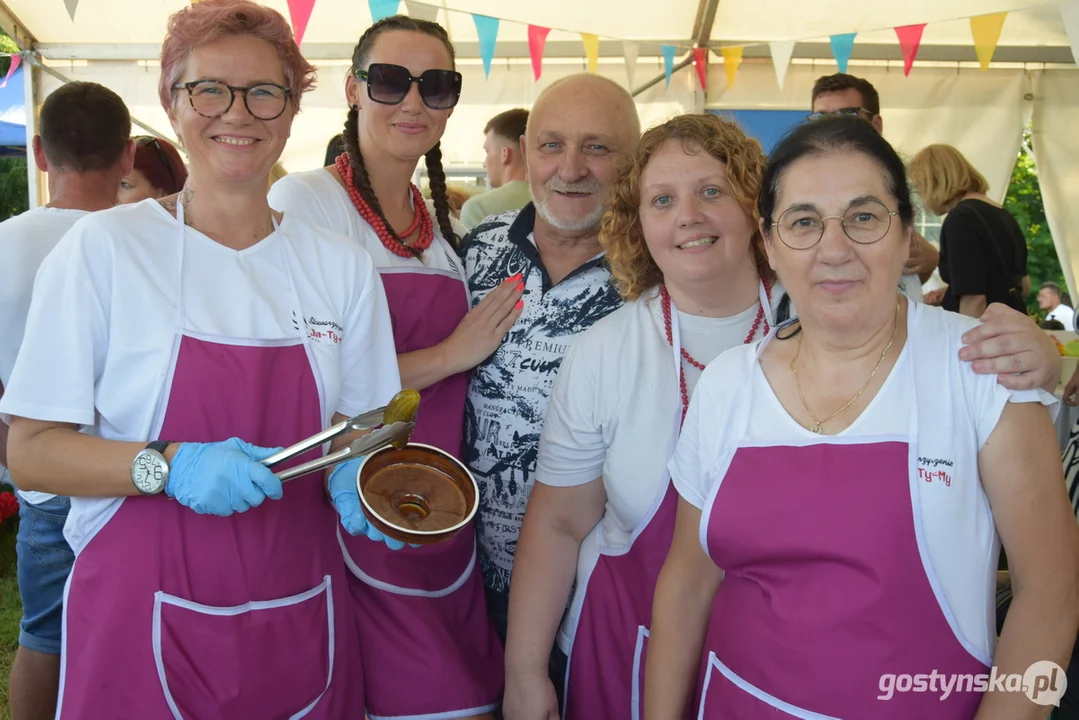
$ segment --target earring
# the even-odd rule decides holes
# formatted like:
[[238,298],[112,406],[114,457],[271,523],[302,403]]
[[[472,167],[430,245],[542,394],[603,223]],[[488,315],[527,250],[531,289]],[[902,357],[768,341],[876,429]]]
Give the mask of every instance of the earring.
[[351,105],[350,106],[351,110],[356,111],[358,111],[358,105],[354,104],[353,104]]

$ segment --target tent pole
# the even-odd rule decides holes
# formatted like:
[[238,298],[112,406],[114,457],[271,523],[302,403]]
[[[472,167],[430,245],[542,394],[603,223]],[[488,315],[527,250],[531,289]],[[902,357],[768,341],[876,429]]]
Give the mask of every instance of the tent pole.
[[24,109],[26,116],[25,128],[27,173],[28,203],[29,209],[33,209],[42,205],[46,202],[43,178],[37,167],[33,151],[33,138],[37,135],[38,127],[38,101],[40,81],[40,74],[35,64],[29,61],[32,55],[29,51],[20,52],[24,60]]
[[[696,47],[709,47],[710,35],[718,6],[720,0],[700,0],[697,10],[692,35],[696,41]],[[632,91],[631,96],[636,97],[666,78],[666,73],[661,73]],[[694,58],[690,55],[672,67],[672,74],[692,64]]]

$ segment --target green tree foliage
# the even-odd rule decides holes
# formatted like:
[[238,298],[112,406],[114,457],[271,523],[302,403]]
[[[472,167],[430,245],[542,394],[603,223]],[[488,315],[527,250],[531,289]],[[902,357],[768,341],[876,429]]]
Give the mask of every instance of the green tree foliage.
[[[1035,166],[1031,156],[1021,150],[1013,171],[1004,205],[1017,221],[1025,236],[1028,250],[1028,273],[1030,277],[1032,292],[1027,296],[1028,313],[1040,319],[1045,315],[1038,307],[1036,296],[1037,290],[1043,282],[1050,281],[1066,287],[1064,277],[1046,218]],[[1028,131],[1025,139],[1029,142],[1030,136]]]
[[[0,157],[0,221],[4,220],[27,210],[29,205],[29,196],[27,176],[27,157]],[[14,41],[0,30],[0,53],[13,53],[19,50]],[[10,57],[0,57],[0,78],[5,77],[11,62]]]
[[27,174],[27,160],[23,157],[0,157],[0,221],[26,211],[29,207],[29,196]]

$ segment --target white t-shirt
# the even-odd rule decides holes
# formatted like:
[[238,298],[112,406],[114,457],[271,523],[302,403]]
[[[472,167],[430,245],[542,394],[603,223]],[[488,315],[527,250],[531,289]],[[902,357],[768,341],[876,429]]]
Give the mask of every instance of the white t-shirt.
[[[551,486],[566,487],[582,485],[602,477],[608,501],[595,538],[591,536],[582,543],[579,557],[576,592],[559,636],[559,645],[567,650],[580,612],[585,584],[599,558],[599,547],[624,548],[667,485],[666,465],[672,451],[681,407],[680,391],[671,347],[667,340],[658,290],[652,290],[604,318],[582,334],[570,348],[555,381],[539,445],[536,480]],[[695,360],[706,365],[724,351],[743,344],[758,312],[758,303],[731,318],[709,318],[678,312],[680,344]],[[688,394],[692,393],[701,372],[683,360]],[[773,288],[773,304],[781,297],[782,288]]]
[[[67,231],[82,217],[86,215],[86,211],[40,207],[11,218],[0,223],[0,384],[7,388],[22,340],[30,306],[34,280],[41,264]],[[26,502],[37,505],[56,496],[48,493],[18,491]]]
[[[438,226],[433,205],[427,203],[434,227],[434,237],[431,247],[423,253],[422,258],[402,257],[390,252],[383,244],[375,231],[356,210],[348,193],[328,170],[321,168],[316,170],[289,174],[278,181],[271,187],[268,198],[272,208],[284,212],[290,212],[308,222],[359,240],[371,256],[376,268],[420,268],[439,270],[455,273],[464,282],[464,266],[450,244],[443,236]],[[466,231],[459,224],[454,223],[454,230],[461,239]]]
[[[978,474],[977,454],[993,431],[1007,402],[1039,402],[1052,407],[1057,402],[1044,390],[1010,391],[998,383],[995,375],[979,375],[958,359],[962,334],[979,323],[974,319],[914,302],[909,303],[908,340],[886,382],[857,420],[835,438],[874,436],[907,436],[918,398],[918,467],[912,469],[913,506],[920,525],[919,543],[929,576],[936,579],[959,641],[978,658],[990,665],[996,639],[992,600],[999,546],[992,514]],[[690,407],[675,454],[668,467],[679,495],[705,512],[718,492],[737,446],[808,445],[826,441],[795,422],[779,402],[758,363],[757,344],[727,352],[706,368]],[[707,511],[702,520],[702,545],[706,537]]]
[[1066,331],[1075,331],[1075,313],[1073,309],[1064,304],[1060,304],[1052,310],[1046,315],[1046,320],[1056,320],[1062,323]]
[[[369,255],[355,242],[286,214],[278,230],[250,248],[237,252],[190,228],[181,226],[155,199],[91,214],[77,223],[43,264],[34,291],[24,343],[0,408],[0,413],[89,427],[106,440],[147,441],[165,392],[179,320],[176,306],[181,268],[185,331],[217,336],[266,340],[296,338],[298,322],[303,323],[321,381],[326,425],[336,411],[350,416],[385,404],[401,387],[384,290]],[[118,506],[122,498],[73,498],[65,535],[76,553]],[[289,278],[293,279],[303,318],[296,319]]]

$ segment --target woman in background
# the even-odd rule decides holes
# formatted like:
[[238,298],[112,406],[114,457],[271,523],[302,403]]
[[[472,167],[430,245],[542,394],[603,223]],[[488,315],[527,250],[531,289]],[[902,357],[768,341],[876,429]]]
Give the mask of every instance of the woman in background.
[[133,171],[122,179],[118,197],[118,204],[135,203],[148,198],[160,198],[178,193],[183,187],[187,179],[187,170],[176,147],[167,141],[156,137],[143,135],[134,137],[136,151]]
[[990,185],[983,176],[955,147],[937,144],[928,146],[916,155],[908,167],[910,181],[930,211],[945,217],[941,228],[939,274],[948,287],[944,289],[941,307],[975,318],[980,318],[989,304],[999,302],[1021,312],[1026,312],[1025,296],[1030,292],[1030,281],[1027,275],[1027,247],[1022,231],[1012,215],[986,195]]

